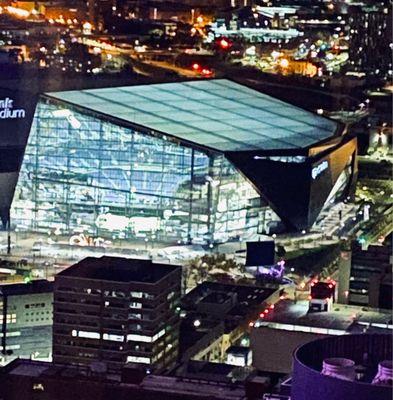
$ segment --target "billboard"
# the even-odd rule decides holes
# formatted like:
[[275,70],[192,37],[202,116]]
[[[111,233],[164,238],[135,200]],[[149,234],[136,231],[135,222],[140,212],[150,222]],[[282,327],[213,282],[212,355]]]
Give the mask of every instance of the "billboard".
[[246,266],[269,266],[274,264],[275,254],[275,244],[274,240],[267,240],[269,241],[247,242]]

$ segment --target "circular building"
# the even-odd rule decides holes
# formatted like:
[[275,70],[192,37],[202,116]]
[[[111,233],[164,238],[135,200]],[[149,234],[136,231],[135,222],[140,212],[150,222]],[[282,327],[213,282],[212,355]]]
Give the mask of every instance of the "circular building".
[[[330,337],[316,340],[300,346],[294,353],[293,375],[291,391],[291,399],[296,400],[343,400],[347,399],[366,400],[392,400],[392,371],[391,367],[392,353],[392,336],[385,334],[360,334]],[[347,368],[353,368],[352,373]]]

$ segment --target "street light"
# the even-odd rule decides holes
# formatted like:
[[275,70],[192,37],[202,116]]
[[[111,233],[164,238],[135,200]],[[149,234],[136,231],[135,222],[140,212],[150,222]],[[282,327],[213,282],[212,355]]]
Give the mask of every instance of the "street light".
[[201,321],[197,319],[195,320],[194,320],[193,324],[195,328],[197,328],[201,325]]

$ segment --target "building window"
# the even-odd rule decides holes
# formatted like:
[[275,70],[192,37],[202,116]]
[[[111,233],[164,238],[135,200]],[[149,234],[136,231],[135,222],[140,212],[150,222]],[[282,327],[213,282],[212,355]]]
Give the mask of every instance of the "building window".
[[163,336],[165,333],[165,329],[162,329],[162,330],[158,332],[158,333],[153,336],[153,341],[155,341],[159,338]]
[[151,363],[151,359],[147,357],[129,356],[127,358],[127,362],[138,363],[149,364]]
[[112,341],[123,342],[124,340],[124,336],[120,335],[110,334],[104,333],[103,335],[103,339],[106,340]]
[[44,391],[44,385],[41,383],[33,383],[33,391]]
[[[6,323],[8,324],[12,323],[16,323],[17,319],[16,318],[16,314],[7,314],[6,319]],[[0,315],[0,324],[4,323],[3,322],[3,315]]]
[[123,298],[125,297],[125,293],[120,291],[112,291],[112,297]]
[[129,329],[133,330],[137,330],[138,331],[142,330],[142,326],[139,324],[130,324],[129,327]]
[[25,304],[25,308],[36,308],[45,307],[45,303],[34,303],[30,304]]
[[131,341],[142,342],[151,343],[153,340],[154,339],[150,336],[135,334],[128,334],[127,337],[127,341]]
[[139,309],[142,308],[142,304],[137,302],[130,302],[130,308],[135,308]]
[[6,350],[16,350],[20,349],[21,345],[17,344],[13,344],[15,345],[8,345],[6,346]]
[[79,331],[73,330],[72,332],[72,336],[76,337],[77,336],[83,338],[96,339],[100,339],[100,333],[96,332],[86,331]]
[[175,292],[171,291],[173,292],[170,292],[167,296],[167,300],[169,300],[173,298],[175,294]]

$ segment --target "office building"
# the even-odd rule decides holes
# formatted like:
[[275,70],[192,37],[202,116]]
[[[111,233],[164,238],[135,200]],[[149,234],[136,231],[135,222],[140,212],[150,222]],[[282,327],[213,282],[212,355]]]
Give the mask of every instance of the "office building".
[[381,2],[374,4],[359,4],[349,8],[349,12],[348,19],[350,43],[349,48],[349,58],[351,66],[355,71],[359,71],[374,75],[387,76],[388,71],[392,71],[391,49],[390,47],[392,32],[392,18],[391,7],[387,4]]
[[349,303],[359,305],[392,310],[392,237],[390,234],[382,244],[369,245],[366,251],[357,242],[353,243],[352,253],[351,272],[349,287],[349,295],[348,299]]
[[280,297],[280,288],[228,284],[206,281],[194,288],[181,299],[181,316],[179,348],[179,360],[184,363],[191,359],[212,362],[226,362],[228,358],[228,351],[232,346],[237,345],[241,338],[247,334],[249,327],[249,322],[256,319],[265,308],[273,305]]
[[366,250],[357,242],[353,242],[351,251],[345,252],[344,257],[341,257],[339,278],[342,285],[339,287],[340,303],[385,309],[392,309],[392,237],[390,234],[385,240],[383,244],[377,244],[369,245]]
[[0,336],[1,340],[0,349],[0,365],[6,364],[16,358],[28,358],[40,360],[51,360],[52,352],[52,331],[53,309],[53,283],[45,280],[36,280],[28,283],[14,284],[6,284],[0,286],[0,325],[1,329]]
[[37,106],[12,207],[12,224],[19,229],[46,233],[52,230],[65,235],[82,230],[92,236],[184,243],[209,243],[250,238],[281,225],[293,230],[307,229],[315,223],[321,210],[350,195],[356,178],[356,139],[348,135],[345,127],[323,116],[309,112],[228,80],[201,80],[195,81],[51,93],[42,96]]
[[157,264],[149,260],[129,259],[105,256],[100,258],[88,257],[58,274],[55,279],[53,339],[53,358],[56,363],[79,365],[89,365],[95,362],[100,362],[104,369],[117,372],[125,365],[129,363],[154,371],[163,371],[175,363],[178,351],[178,330],[179,320],[176,311],[180,295],[181,279],[181,268],[176,266]]

